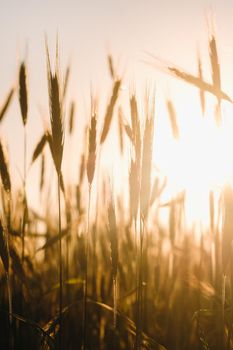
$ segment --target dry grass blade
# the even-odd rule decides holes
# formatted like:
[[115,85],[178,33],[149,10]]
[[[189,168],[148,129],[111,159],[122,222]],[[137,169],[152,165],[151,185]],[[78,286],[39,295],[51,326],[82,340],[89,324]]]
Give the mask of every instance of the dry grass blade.
[[41,138],[37,145],[36,146],[34,151],[33,154],[31,163],[34,163],[36,159],[37,159],[42,152],[47,141],[47,133],[45,133]]
[[104,124],[102,132],[101,137],[100,143],[103,144],[108,134],[113,115],[114,109],[118,96],[121,84],[121,80],[117,80],[114,85],[112,94],[109,105],[108,104],[107,110],[105,116]]
[[91,186],[94,177],[96,158],[96,125],[97,121],[96,117],[96,113],[95,112],[92,116],[91,121],[91,125],[89,129],[89,147],[87,165],[87,174],[89,185]]
[[37,251],[40,251],[48,248],[53,246],[53,245],[59,241],[59,239],[64,237],[68,235],[68,234],[67,230],[63,230],[61,234],[62,235],[58,234],[48,239],[46,243],[37,249]]
[[12,98],[14,94],[14,89],[12,88],[9,92],[3,105],[1,108],[0,113],[0,123],[3,120],[3,116],[4,117],[11,102]]
[[34,328],[39,333],[41,337],[46,339],[47,343],[49,344],[49,348],[51,349],[55,349],[54,340],[41,326],[40,328],[40,325],[33,321],[25,318],[22,316],[15,313],[12,313],[11,316],[17,320],[21,322]]
[[74,123],[75,109],[75,103],[73,100],[70,106],[69,121],[69,134],[71,135],[73,131],[74,127]]
[[10,175],[8,169],[7,159],[1,141],[0,142],[0,173],[3,186],[6,192],[10,192],[11,190],[11,184]]
[[49,96],[50,116],[52,135],[51,141],[52,153],[53,158],[56,169],[58,173],[60,173],[63,153],[64,138],[63,127],[63,119],[62,102],[60,94],[60,90],[58,72],[58,65],[56,68],[56,72],[53,74],[51,71],[50,61],[47,43],[46,42],[47,65],[48,82]]
[[8,252],[6,239],[3,226],[1,220],[0,221],[0,254],[6,273],[8,273],[9,267],[9,257]]
[[[142,349],[152,350],[166,350],[166,348],[158,343],[152,338],[143,332],[142,333]],[[117,314],[119,318],[120,318],[129,333],[130,332],[134,337],[136,334],[136,327],[134,322],[129,318],[117,310]],[[114,309],[110,306],[106,304],[97,301],[89,300],[88,302],[91,304],[98,306],[101,308],[114,313]]]
[[167,106],[169,117],[169,118],[171,125],[174,138],[177,139],[179,138],[179,130],[177,122],[176,114],[174,106],[171,100],[167,100]]
[[27,88],[26,79],[26,69],[25,64],[23,61],[20,66],[19,75],[19,99],[23,123],[25,126],[27,122],[28,106]]

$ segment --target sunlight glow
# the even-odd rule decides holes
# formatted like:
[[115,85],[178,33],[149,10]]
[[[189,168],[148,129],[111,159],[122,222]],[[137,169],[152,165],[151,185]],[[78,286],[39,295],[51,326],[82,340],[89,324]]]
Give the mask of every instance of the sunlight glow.
[[[200,116],[200,111],[196,110],[192,98],[185,101],[188,107],[188,117],[178,119],[178,123],[180,130],[180,138],[176,141],[171,134],[169,138],[167,126],[162,120],[158,127],[158,136],[157,143],[155,147],[159,152],[154,152],[158,167],[168,180],[168,195],[174,196],[181,191],[185,190],[187,197],[186,203],[187,219],[189,221],[199,220],[208,225],[209,221],[208,196],[210,191],[220,192],[226,184],[230,182],[233,174],[233,164],[231,157],[233,146],[233,131],[231,123],[222,115],[222,122],[221,126],[217,126],[214,116],[214,109],[208,108],[204,116]],[[156,157],[160,152],[160,158]],[[188,207],[192,208],[191,212]]]

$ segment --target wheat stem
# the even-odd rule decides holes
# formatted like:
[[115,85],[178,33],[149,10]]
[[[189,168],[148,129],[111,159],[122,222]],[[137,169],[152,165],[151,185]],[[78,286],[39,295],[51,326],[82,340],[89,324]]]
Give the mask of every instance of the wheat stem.
[[63,287],[62,268],[62,238],[61,233],[62,235],[61,228],[61,207],[60,188],[61,174],[62,173],[58,172],[58,204],[59,228],[58,226],[59,230],[59,318],[60,322],[59,341],[59,349],[61,350],[62,348],[62,317],[63,299]]

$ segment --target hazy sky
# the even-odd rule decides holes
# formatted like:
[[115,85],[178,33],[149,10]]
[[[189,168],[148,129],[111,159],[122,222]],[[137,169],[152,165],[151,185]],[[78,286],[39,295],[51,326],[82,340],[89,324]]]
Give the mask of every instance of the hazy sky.
[[[43,124],[38,110],[47,111],[48,105],[44,40],[45,32],[48,36],[52,57],[57,32],[59,33],[61,52],[61,64],[63,69],[69,61],[72,65],[72,78],[70,83],[69,98],[75,98],[80,106],[88,101],[87,96],[90,82],[98,89],[102,89],[104,98],[109,94],[105,86],[111,86],[106,63],[106,54],[110,51],[114,56],[120,71],[124,73],[129,82],[139,79],[155,79],[157,88],[160,84],[170,85],[168,77],[162,78],[162,74],[143,64],[144,50],[175,63],[184,68],[194,70],[196,66],[196,51],[198,46],[203,57],[207,61],[207,44],[208,40],[207,19],[210,13],[214,13],[221,61],[224,63],[222,72],[226,86],[230,89],[232,85],[233,39],[232,40],[233,27],[232,23],[233,5],[232,0],[133,0],[46,0],[0,0],[0,21],[1,25],[0,36],[1,49],[0,62],[0,101],[3,101],[10,86],[16,82],[19,62],[26,57],[29,74],[29,118],[28,133],[30,134],[29,147],[34,145],[43,131]],[[0,130],[0,134],[9,145],[11,157],[15,160],[14,168],[20,168],[22,159],[22,145],[23,135],[17,98],[16,97]]]

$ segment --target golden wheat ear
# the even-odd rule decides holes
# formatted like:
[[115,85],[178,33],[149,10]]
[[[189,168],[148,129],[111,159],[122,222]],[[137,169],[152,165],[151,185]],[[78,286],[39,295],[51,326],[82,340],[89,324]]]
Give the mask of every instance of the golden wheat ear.
[[97,121],[96,114],[95,111],[91,118],[91,125],[89,129],[89,147],[87,163],[87,174],[89,185],[90,187],[91,185],[94,177],[96,162],[96,127]]
[[0,140],[0,173],[3,186],[3,187],[6,192],[10,192],[11,190],[11,183],[10,176],[8,168],[8,164],[6,154],[2,144]]
[[58,53],[56,54],[57,60],[55,73],[52,73],[51,69],[49,53],[47,41],[46,39],[46,43],[47,69],[49,97],[50,117],[52,135],[51,136],[51,142],[52,154],[55,167],[58,173],[60,173],[63,154],[64,138],[63,113],[61,93],[58,71]]
[[114,111],[114,109],[116,102],[118,98],[120,88],[121,84],[121,80],[117,80],[114,84],[111,98],[109,104],[108,104],[105,116],[103,129],[102,131],[100,143],[103,144],[108,134],[110,127]]
[[28,110],[28,104],[27,83],[26,79],[27,79],[26,71],[26,67],[24,62],[22,62],[20,66],[19,73],[19,98],[21,113],[22,119],[24,126],[25,126],[27,122]]

